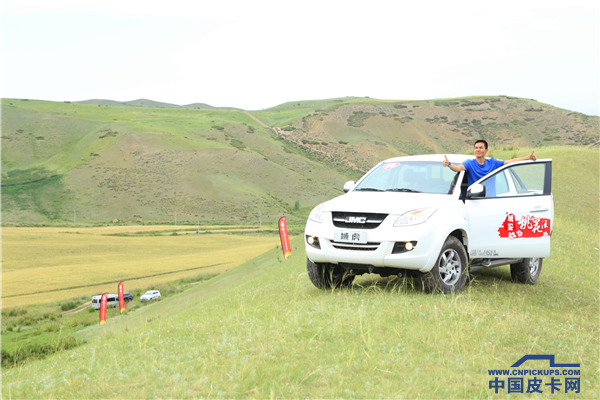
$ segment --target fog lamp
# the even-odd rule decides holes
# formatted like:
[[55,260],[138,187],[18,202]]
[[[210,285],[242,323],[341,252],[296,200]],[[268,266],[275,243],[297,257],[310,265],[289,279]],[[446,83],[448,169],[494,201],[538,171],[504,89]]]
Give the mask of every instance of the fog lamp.
[[306,242],[311,246],[317,249],[320,249],[320,244],[319,239],[318,237],[306,235]]

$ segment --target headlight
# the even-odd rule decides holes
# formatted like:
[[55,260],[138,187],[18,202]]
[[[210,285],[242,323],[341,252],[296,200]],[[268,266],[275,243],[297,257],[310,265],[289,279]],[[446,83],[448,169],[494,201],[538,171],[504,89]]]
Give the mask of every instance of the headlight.
[[437,210],[436,208],[423,208],[410,211],[401,215],[394,224],[394,226],[404,226],[415,225],[420,224],[428,220]]
[[323,204],[320,204],[312,210],[309,216],[309,219],[315,222],[322,223],[323,217],[322,212],[323,208]]

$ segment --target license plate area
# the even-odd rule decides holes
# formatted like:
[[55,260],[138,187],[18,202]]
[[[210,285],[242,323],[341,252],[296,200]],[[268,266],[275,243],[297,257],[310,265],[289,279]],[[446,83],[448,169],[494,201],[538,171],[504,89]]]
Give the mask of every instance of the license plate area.
[[334,240],[337,242],[347,243],[351,243],[366,244],[367,242],[367,232],[348,230],[334,230]]

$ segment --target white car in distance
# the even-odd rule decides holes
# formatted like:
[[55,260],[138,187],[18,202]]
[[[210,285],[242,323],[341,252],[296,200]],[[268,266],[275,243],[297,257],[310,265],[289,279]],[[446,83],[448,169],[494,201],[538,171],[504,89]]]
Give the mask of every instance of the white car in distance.
[[[425,292],[459,292],[464,286],[469,272],[482,268],[481,259],[491,258],[491,268],[509,264],[513,281],[535,284],[541,272],[542,259],[550,255],[550,239],[554,217],[554,203],[551,191],[552,160],[523,161],[504,165],[468,187],[466,172],[455,173],[442,165],[443,155],[425,155],[394,158],[381,162],[357,182],[347,182],[344,187],[345,194],[315,207],[308,218],[305,230],[305,244],[309,277],[314,285],[320,288],[350,286],[355,276],[373,272],[382,276],[419,277]],[[459,155],[447,155],[450,163],[460,163],[475,156]]]
[[[119,304],[119,298],[117,294],[108,294],[107,299],[107,307],[117,307]],[[101,301],[102,295],[92,296],[91,306],[94,308],[98,310],[101,308]]]
[[157,290],[150,290],[152,291],[148,291],[140,297],[140,301],[142,302],[149,301],[162,298],[161,297],[161,295],[159,291]]

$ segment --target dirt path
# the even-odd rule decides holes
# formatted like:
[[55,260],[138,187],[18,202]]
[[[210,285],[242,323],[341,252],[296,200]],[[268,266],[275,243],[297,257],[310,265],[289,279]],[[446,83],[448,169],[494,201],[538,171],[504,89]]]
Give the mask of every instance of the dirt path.
[[262,126],[265,127],[269,128],[273,129],[272,128],[263,122],[253,115],[247,111],[245,111],[245,113]]
[[85,303],[74,309],[62,312],[63,315],[72,314],[80,312],[84,310],[87,306],[91,305],[91,301],[89,301]]

